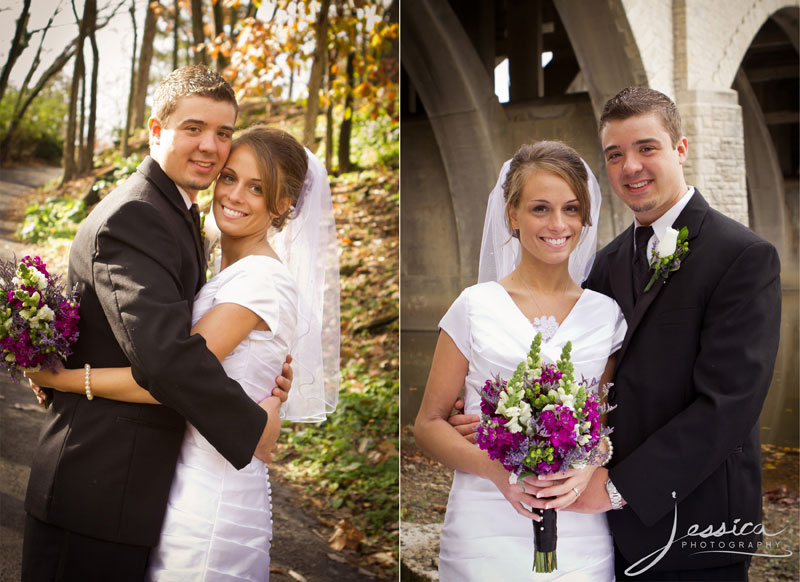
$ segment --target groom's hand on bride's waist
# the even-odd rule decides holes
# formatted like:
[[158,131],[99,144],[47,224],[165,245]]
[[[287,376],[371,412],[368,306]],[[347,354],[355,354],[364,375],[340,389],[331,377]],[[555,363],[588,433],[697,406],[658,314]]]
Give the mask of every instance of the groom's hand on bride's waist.
[[448,419],[448,423],[452,426],[471,443],[476,443],[476,430],[480,423],[480,416],[472,414],[464,414],[464,409],[465,403],[463,398],[458,398],[453,405],[454,410]]

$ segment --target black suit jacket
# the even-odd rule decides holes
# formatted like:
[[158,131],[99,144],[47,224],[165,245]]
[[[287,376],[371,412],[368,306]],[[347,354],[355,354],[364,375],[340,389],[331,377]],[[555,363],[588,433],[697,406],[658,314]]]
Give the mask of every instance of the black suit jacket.
[[735,528],[738,533],[704,538],[691,536],[676,542],[652,571],[720,567],[746,558],[732,553],[696,553],[712,548],[708,542],[735,544],[735,551],[756,552],[757,534],[741,535],[744,524],[761,522],[761,474],[758,418],[769,387],[778,345],[781,304],[778,255],[774,247],[740,224],[709,207],[697,191],[673,224],[674,228],[688,227],[689,254],[667,280],[661,280],[634,305],[632,291],[633,226],[599,252],[586,286],[615,298],[623,311],[629,327],[617,359],[614,382],[608,398],[618,407],[609,414],[614,447],[609,476],[627,503],[624,509],[607,513],[616,545],[630,564],[669,544],[677,502],[677,539],[687,534],[694,523],[703,531]]
[[33,461],[24,508],[35,518],[79,533],[114,542],[150,546],[157,544],[186,418],[238,469],[249,462],[266,423],[266,413],[247,397],[239,385],[228,378],[200,335],[190,336],[192,303],[205,278],[201,241],[179,191],[154,160],[148,157],[128,180],[100,202],[80,228],[71,247],[68,281],[80,291],[80,336],[67,363],[67,368],[131,366],[137,382],[148,389],[163,405],[136,404],[55,392]]

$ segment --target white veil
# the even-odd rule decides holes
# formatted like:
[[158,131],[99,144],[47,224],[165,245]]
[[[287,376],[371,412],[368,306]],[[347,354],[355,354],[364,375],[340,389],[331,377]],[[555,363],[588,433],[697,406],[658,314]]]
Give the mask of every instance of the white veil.
[[339,258],[331,195],[326,168],[307,148],[308,166],[305,182],[292,216],[283,229],[277,232],[271,230],[267,240],[293,275],[298,289],[299,301],[296,337],[290,352],[292,356],[293,381],[288,400],[281,408],[281,418],[297,422],[321,422],[335,410],[338,401],[339,377],[340,322],[339,305]]
[[[511,236],[511,230],[506,217],[503,187],[508,173],[511,160],[507,160],[503,165],[497,182],[489,196],[481,245],[478,282],[497,281],[505,277],[513,271],[519,263],[521,255],[519,240]],[[600,186],[585,160],[584,165],[588,173],[588,184],[590,196],[590,212],[591,226],[584,225],[578,244],[569,259],[569,272],[574,281],[579,285],[588,277],[596,254],[597,236],[601,198]]]

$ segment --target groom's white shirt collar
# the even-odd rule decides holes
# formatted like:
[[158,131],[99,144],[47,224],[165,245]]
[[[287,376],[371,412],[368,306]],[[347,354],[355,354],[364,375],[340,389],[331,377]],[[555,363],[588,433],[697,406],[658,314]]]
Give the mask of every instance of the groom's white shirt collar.
[[187,209],[191,208],[191,206],[193,203],[184,189],[176,184],[176,187],[181,195],[186,205]]
[[[657,246],[664,234],[667,228],[672,227],[674,222],[689,202],[695,191],[694,186],[689,186],[687,191],[681,199],[659,218],[651,224],[654,232],[648,242],[648,248],[647,252],[648,260],[651,260],[651,256],[650,251]],[[634,227],[642,226],[634,216]],[[635,238],[634,240],[634,248],[635,246]]]

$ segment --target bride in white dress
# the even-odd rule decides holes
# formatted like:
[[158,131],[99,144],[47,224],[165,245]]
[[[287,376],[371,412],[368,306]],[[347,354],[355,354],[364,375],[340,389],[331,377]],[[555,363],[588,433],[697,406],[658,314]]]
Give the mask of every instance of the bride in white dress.
[[537,482],[534,477],[525,478],[527,494],[520,484],[509,485],[507,470],[462,436],[447,420],[458,393],[465,386],[465,414],[480,414],[479,388],[496,374],[508,380],[519,362],[523,360],[537,331],[543,333],[542,356],[556,362],[566,341],[571,341],[575,376],[608,380],[613,369],[613,354],[620,348],[626,327],[620,308],[611,298],[579,287],[594,258],[600,195],[595,177],[573,149],[558,142],[540,142],[522,147],[506,166],[490,198],[484,231],[479,283],[464,290],[440,321],[440,333],[426,389],[413,432],[418,443],[427,453],[455,471],[440,543],[439,574],[442,582],[546,580],[600,582],[614,580],[613,544],[604,514],[558,513],[557,570],[548,574],[533,574],[533,521],[540,517],[529,510],[537,490],[542,497],[555,497],[548,506],[561,510],[567,509],[585,488],[596,466],[570,471],[556,480]]
[[[276,443],[282,419],[318,422],[335,409],[338,386],[338,266],[336,254],[331,198],[324,166],[287,133],[257,125],[233,140],[230,156],[215,185],[213,208],[221,246],[220,272],[199,291],[193,306],[193,333],[202,333],[210,350],[219,358],[228,375],[268,412],[268,428]],[[267,466],[256,459],[237,472],[192,425],[188,424],[171,489],[159,545],[150,554],[147,579],[157,581],[268,581],[272,535],[270,486]],[[157,403],[147,391],[135,384],[129,368],[91,369],[91,388],[95,396],[127,401]],[[83,370],[63,370],[56,375],[46,371],[30,377],[37,383],[80,393],[84,390]],[[270,392],[288,353],[293,354],[293,388],[285,405]],[[294,206],[294,216],[281,231]]]

